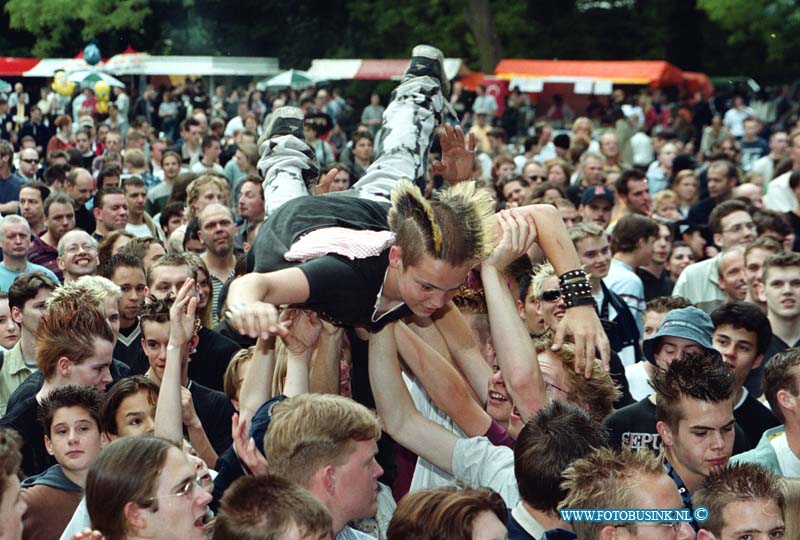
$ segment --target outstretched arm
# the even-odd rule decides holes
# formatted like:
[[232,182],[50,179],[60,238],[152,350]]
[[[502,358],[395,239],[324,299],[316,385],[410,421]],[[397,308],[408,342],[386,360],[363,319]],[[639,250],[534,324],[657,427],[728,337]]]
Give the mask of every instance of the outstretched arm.
[[397,323],[395,334],[399,351],[403,359],[438,407],[451,417],[468,436],[484,436],[491,425],[491,418],[471,395],[461,374],[445,359],[429,346],[406,325],[402,323]]
[[255,413],[270,397],[275,361],[275,337],[265,339],[259,338],[256,343],[252,360],[250,361],[239,392],[239,401],[240,409],[239,416],[241,421],[245,422],[248,429],[250,421]]
[[[566,332],[574,337],[575,345],[576,369],[585,368],[586,377],[591,376],[591,367],[597,350],[599,350],[604,366],[608,371],[610,356],[610,344],[594,307],[585,305],[568,308],[564,317],[557,327],[553,348],[557,350],[563,342]],[[579,258],[561,217],[556,208],[550,205],[538,204],[521,207],[513,210],[524,217],[531,219],[538,233],[538,242],[545,255],[559,275],[582,267]]]
[[318,393],[339,394],[341,376],[340,365],[344,333],[344,329],[323,321],[315,358],[312,363],[309,375],[310,392]]
[[264,273],[251,273],[235,279],[231,284],[226,302],[227,307],[226,317],[235,330],[241,334],[254,338],[260,337],[267,339],[272,335],[284,336],[287,330],[278,322],[278,312],[276,306],[286,304],[298,304],[304,302],[309,298],[310,292],[308,280],[302,270],[295,267],[272,272]]
[[451,302],[438,312],[434,323],[445,340],[448,349],[457,367],[469,382],[471,388],[480,403],[486,403],[488,396],[488,384],[492,376],[492,371],[485,360],[464,317],[455,305]]
[[290,308],[284,310],[281,316],[281,322],[288,324],[289,332],[283,339],[288,353],[286,378],[283,389],[283,395],[291,397],[309,392],[309,365],[311,352],[320,337],[321,325],[315,313],[306,313],[299,309]]
[[370,383],[373,388],[379,388],[381,392],[375,392],[376,405],[385,430],[391,437],[401,445],[446,471],[452,473],[452,457],[457,437],[442,427],[422,417],[417,410],[403,381],[397,356],[394,322],[369,337],[369,373]]
[[189,292],[194,285],[194,280],[187,280],[179,291],[170,310],[170,332],[167,348],[166,363],[161,383],[156,411],[155,434],[181,445],[183,438],[183,426],[186,425],[192,445],[209,467],[214,467],[217,457],[197,416],[189,391],[181,386],[182,370],[182,362],[185,348],[194,334],[197,302],[196,297],[191,297]]
[[503,211],[497,216],[503,232],[503,238],[490,257],[482,263],[481,273],[489,315],[490,325],[498,363],[513,402],[524,422],[529,421],[547,402],[544,380],[540,370],[535,349],[524,323],[517,313],[513,298],[502,274],[507,265],[529,249],[536,238],[536,228],[520,214],[515,215],[508,211]]

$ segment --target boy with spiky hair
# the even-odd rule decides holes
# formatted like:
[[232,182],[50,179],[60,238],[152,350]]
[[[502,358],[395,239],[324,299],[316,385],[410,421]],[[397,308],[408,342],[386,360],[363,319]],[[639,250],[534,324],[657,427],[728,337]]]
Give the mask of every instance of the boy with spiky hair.
[[691,509],[693,505],[692,494],[698,490],[708,475],[725,467],[733,452],[735,419],[733,414],[735,379],[733,372],[725,365],[717,354],[707,352],[699,355],[690,354],[671,362],[666,369],[656,371],[651,382],[656,394],[657,429],[663,445],[667,471],[679,490],[685,507]]
[[[564,471],[561,487],[567,491],[567,495],[559,505],[559,509],[595,509],[599,508],[626,509],[652,509],[671,510],[679,508],[681,499],[677,489],[664,470],[663,459],[649,450],[634,452],[628,449],[614,450],[599,447],[586,457],[577,460]],[[687,523],[671,523],[633,522],[619,523],[575,521],[570,524],[574,531],[576,540],[624,540],[642,538],[688,540],[695,537]]]
[[[276,304],[300,304],[343,326],[360,326],[374,332],[394,321],[413,314],[427,318],[447,304],[476,262],[492,253],[496,228],[491,197],[472,182],[463,182],[471,173],[475,143],[471,136],[466,149],[463,132],[446,125],[441,136],[442,160],[433,165],[449,184],[457,184],[441,192],[432,203],[420,194],[427,174],[427,159],[434,132],[448,110],[449,85],[441,51],[428,45],[416,46],[408,70],[385,112],[378,158],[352,189],[322,197],[305,196],[318,174],[313,152],[302,138],[303,111],[288,107],[277,109],[260,145],[259,171],[263,174],[268,218],[260,230],[252,250],[255,272],[234,280],[228,296],[228,319],[237,331],[255,338],[279,329]],[[576,295],[560,328],[578,335],[578,341],[598,345],[607,360],[608,344],[593,306],[586,279],[557,210],[546,204],[515,209],[514,217],[538,232],[539,244]],[[579,361],[583,363],[584,350],[579,351]]]
[[90,466],[104,444],[99,417],[101,395],[96,389],[72,384],[54,389],[42,402],[39,411],[39,418],[45,433],[44,440],[48,453],[55,458],[56,463],[41,474],[26,479],[22,484],[23,490],[21,495],[28,507],[23,517],[25,538],[29,540],[45,540],[59,537],[79,504]]
[[707,476],[700,490],[693,496],[696,505],[705,507],[708,511],[708,519],[702,524],[697,536],[698,540],[722,540],[730,538],[783,538],[785,531],[783,516],[784,498],[776,476],[763,467],[755,464],[743,463],[733,465]]

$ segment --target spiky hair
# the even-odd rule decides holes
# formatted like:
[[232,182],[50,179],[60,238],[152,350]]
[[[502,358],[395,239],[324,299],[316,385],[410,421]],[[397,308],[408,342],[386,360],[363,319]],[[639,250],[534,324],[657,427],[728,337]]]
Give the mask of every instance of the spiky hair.
[[396,242],[403,252],[403,264],[413,264],[424,254],[443,260],[454,266],[458,266],[481,259],[489,255],[494,248],[496,232],[492,198],[483,190],[477,189],[474,182],[463,182],[445,190],[436,196],[434,201],[427,201],[416,186],[407,180],[401,180],[392,193],[392,207],[388,216],[389,227],[396,236]]

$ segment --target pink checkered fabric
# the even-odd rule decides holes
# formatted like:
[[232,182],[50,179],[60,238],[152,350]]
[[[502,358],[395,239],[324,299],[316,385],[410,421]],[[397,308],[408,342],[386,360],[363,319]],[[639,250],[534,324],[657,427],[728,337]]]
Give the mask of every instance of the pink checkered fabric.
[[393,233],[389,231],[358,230],[340,227],[331,227],[314,230],[304,235],[291,246],[284,256],[287,261],[303,262],[329,254],[337,254],[353,260],[376,256],[393,244],[395,237]]

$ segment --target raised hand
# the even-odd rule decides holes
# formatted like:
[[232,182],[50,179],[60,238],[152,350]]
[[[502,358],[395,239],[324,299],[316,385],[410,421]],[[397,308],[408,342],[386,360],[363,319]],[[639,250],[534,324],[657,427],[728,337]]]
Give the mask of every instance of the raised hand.
[[331,184],[335,178],[338,173],[338,169],[334,168],[320,177],[320,179],[316,187],[315,194],[318,195],[328,193]]
[[318,339],[322,329],[322,325],[316,313],[294,308],[287,308],[281,315],[280,321],[289,328],[288,333],[282,338],[288,350],[299,355],[305,353],[314,347]]
[[436,161],[432,164],[435,173],[440,175],[447,183],[452,185],[469,178],[472,172],[477,143],[474,134],[470,133],[466,139],[461,126],[454,128],[446,123],[440,130],[440,140],[442,151],[442,159]]
[[195,282],[193,279],[188,279],[179,290],[170,310],[170,332],[169,341],[173,345],[182,347],[191,339],[195,332],[196,316],[198,298],[193,293]]
[[577,373],[583,370],[585,378],[590,378],[597,350],[599,350],[604,368],[608,371],[610,359],[610,344],[596,311],[593,306],[578,306],[567,309],[563,318],[559,323],[553,341],[553,350],[558,350],[563,343],[565,334],[573,335],[575,346],[575,367]]
[[93,530],[89,528],[85,528],[79,532],[73,533],[72,538],[74,540],[102,540],[105,538],[101,532],[97,530]]
[[234,450],[240,461],[249,474],[256,476],[269,476],[268,462],[265,457],[258,449],[253,438],[248,438],[246,434],[248,430],[248,426],[246,420],[240,417],[239,413],[234,413],[232,420],[232,439],[234,443]]
[[501,271],[519,257],[527,253],[537,238],[537,229],[532,218],[514,209],[500,211],[496,216],[502,237],[493,252],[483,263],[494,267]]
[[276,335],[283,337],[288,333],[288,326],[279,321],[278,309],[274,305],[264,302],[249,302],[251,303],[234,304],[228,307],[225,313],[226,319],[237,332],[255,339],[259,338],[266,339]]

